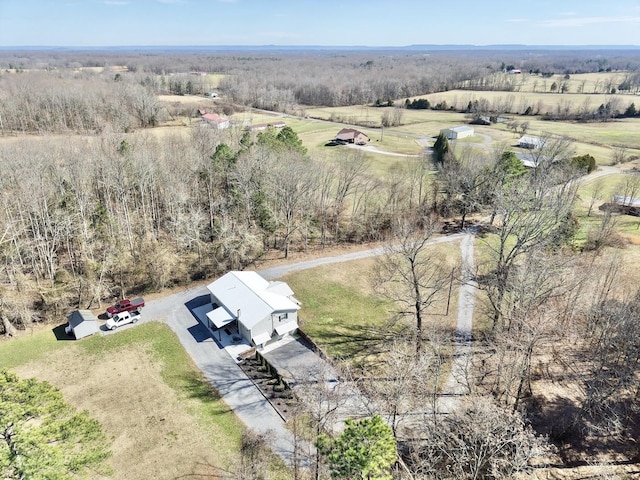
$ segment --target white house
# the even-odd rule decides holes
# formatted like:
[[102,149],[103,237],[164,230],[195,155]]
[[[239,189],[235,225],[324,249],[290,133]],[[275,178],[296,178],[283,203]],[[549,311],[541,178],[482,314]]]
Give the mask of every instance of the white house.
[[301,304],[293,297],[293,292],[287,284],[279,281],[271,282],[266,280],[257,273],[252,271],[231,271],[207,286],[211,296],[211,308],[206,314],[206,320],[210,329],[219,329],[236,322],[239,335],[251,344],[257,346],[262,346],[272,340],[280,339],[298,329],[297,314]]
[[519,147],[529,149],[538,149],[543,147],[545,143],[544,140],[538,137],[525,135],[520,138],[518,143]]
[[448,128],[440,130],[440,134],[444,135],[450,140],[455,140],[463,138],[470,137],[474,135],[474,128],[469,126],[457,126]]

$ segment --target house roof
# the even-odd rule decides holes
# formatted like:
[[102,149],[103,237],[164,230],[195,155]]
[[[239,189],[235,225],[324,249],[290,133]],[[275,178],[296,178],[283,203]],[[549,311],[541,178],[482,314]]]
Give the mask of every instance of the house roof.
[[68,321],[72,328],[75,328],[82,323],[86,321],[88,322],[90,321],[97,322],[98,318],[89,310],[77,310],[68,316]]
[[543,146],[545,141],[538,137],[524,135],[526,136],[522,136],[519,140],[519,144],[531,145],[535,147],[535,148],[539,148]]
[[235,320],[235,317],[228,312],[224,307],[219,307],[210,311],[206,314],[207,318],[214,324],[216,328],[221,328]]
[[96,316],[89,310],[76,310],[68,316],[68,322],[73,331],[75,338],[80,339],[98,332],[99,331],[98,320]]
[[363,133],[358,130],[350,128],[344,128],[340,130],[336,136],[336,139],[343,140],[350,140],[354,139],[359,135],[363,135],[368,138],[370,138],[365,134]]
[[209,285],[208,288],[231,315],[239,320],[246,328],[250,329],[262,320],[274,312],[296,311],[301,307],[293,298],[291,289],[283,282],[269,282],[253,271],[231,271]]
[[206,113],[202,115],[202,119],[210,123],[219,124],[224,123],[229,121],[228,118],[219,115],[214,113]]
[[620,195],[613,195],[613,203],[624,206],[632,207],[636,208],[640,208],[640,198],[636,198]]
[[462,125],[464,126],[459,126],[451,127],[444,130],[447,130],[459,133],[470,131],[474,131],[473,127]]

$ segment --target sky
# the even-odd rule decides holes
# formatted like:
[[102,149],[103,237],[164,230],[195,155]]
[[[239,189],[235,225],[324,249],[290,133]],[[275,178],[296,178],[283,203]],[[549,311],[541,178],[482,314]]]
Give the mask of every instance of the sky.
[[0,47],[23,46],[204,46],[253,45],[400,46],[416,44],[465,44],[480,45],[503,44],[552,45],[640,45],[640,0],[384,0],[0,0]]

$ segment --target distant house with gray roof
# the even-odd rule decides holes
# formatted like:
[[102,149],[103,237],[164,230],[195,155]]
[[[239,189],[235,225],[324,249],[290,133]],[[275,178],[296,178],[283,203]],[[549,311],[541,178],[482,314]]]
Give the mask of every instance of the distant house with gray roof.
[[442,129],[439,133],[445,136],[450,140],[455,140],[463,138],[470,137],[474,135],[474,128],[466,125],[458,126]]

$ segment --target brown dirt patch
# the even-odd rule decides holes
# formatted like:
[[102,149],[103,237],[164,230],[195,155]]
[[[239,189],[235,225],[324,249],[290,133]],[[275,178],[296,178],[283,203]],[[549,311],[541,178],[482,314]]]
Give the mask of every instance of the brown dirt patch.
[[206,460],[214,461],[217,450],[208,433],[189,412],[189,402],[178,398],[175,392],[165,384],[160,374],[161,366],[138,346],[110,352],[106,355],[88,355],[77,347],[66,348],[62,351],[56,352],[37,362],[31,362],[15,370],[21,377],[35,377],[48,381],[61,390],[66,400],[79,409],[89,411],[90,415],[101,423],[108,438],[112,441],[111,448],[113,455],[110,461],[114,471],[113,478],[126,480],[143,479],[172,479],[190,475]]

